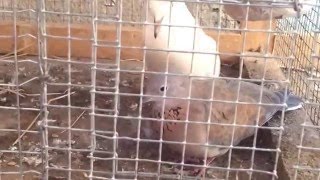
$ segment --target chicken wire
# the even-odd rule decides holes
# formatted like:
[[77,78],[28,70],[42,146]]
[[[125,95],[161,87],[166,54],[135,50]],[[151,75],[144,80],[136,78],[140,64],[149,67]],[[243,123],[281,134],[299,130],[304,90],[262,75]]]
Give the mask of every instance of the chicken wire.
[[[25,177],[50,179],[54,178],[83,179],[183,179],[192,177],[176,175],[185,167],[201,167],[205,165],[192,165],[182,162],[164,160],[160,157],[172,152],[163,153],[158,145],[168,143],[164,141],[150,142],[140,137],[140,128],[142,108],[141,95],[144,63],[127,67],[120,57],[122,26],[129,25],[140,26],[145,20],[145,12],[137,2],[126,0],[111,1],[97,0],[93,1],[81,0],[68,1],[48,0],[14,0],[0,2],[0,16],[4,20],[13,22],[12,36],[4,36],[0,35],[0,39],[12,41],[14,45],[12,54],[2,56],[1,61],[4,65],[3,76],[1,83],[1,106],[2,114],[8,114],[14,123],[10,128],[0,126],[2,137],[11,137],[0,146],[1,158],[0,174],[3,179],[16,177],[21,179]],[[276,126],[258,128],[270,130],[278,133],[275,137],[275,147],[258,146],[258,133],[256,132],[251,146],[233,146],[226,156],[222,163],[209,168],[216,173],[210,173],[225,179],[253,179],[258,178],[275,179],[278,175],[277,168],[280,154],[284,117],[283,112]],[[276,41],[274,50],[276,58],[282,60],[284,67],[288,69],[292,66],[298,69],[305,69],[299,63],[308,64],[312,67],[317,67],[312,59],[316,59],[318,53],[314,51],[316,35],[296,49],[308,49],[315,54],[291,58],[292,44],[295,40],[296,34],[311,33],[302,22],[306,19],[310,27],[313,19],[317,18],[318,7],[313,9],[310,13],[314,18],[303,16],[301,20],[287,19],[278,22],[276,31],[266,31],[271,35],[277,33],[281,35],[288,34],[291,38]],[[221,31],[239,30],[239,25],[219,10],[218,2],[204,3],[198,8],[194,5],[200,2],[195,2],[188,5],[193,13],[199,20],[201,25]],[[316,84],[316,78],[310,75],[300,75],[292,69],[285,77],[290,78],[292,89],[307,102],[307,110],[314,122],[317,122],[317,105],[316,90],[311,90]],[[21,21],[38,24],[38,37],[34,37],[30,34],[24,34],[19,36],[28,36],[38,40],[39,57],[27,57],[20,54],[17,47],[18,39],[16,25]],[[91,40],[92,57],[88,60],[82,61],[71,55],[71,39],[84,40]],[[49,57],[47,44],[50,39],[68,41],[68,57]],[[75,37],[71,34],[71,24],[78,23],[91,23],[93,32],[90,39]],[[116,38],[112,41],[100,41],[97,28],[101,24],[114,25],[116,32]],[[64,23],[68,25],[67,36],[57,36],[48,32],[46,27],[47,23]],[[110,47],[115,49],[116,59],[105,61],[98,59],[97,50],[101,47]],[[266,170],[256,166],[265,160],[256,157],[267,156],[271,161]],[[311,170],[302,165],[298,157],[295,169],[300,170]],[[317,150],[316,147],[306,147],[302,141],[298,148],[299,154],[306,148]],[[128,131],[132,129],[137,134],[133,137],[118,131]],[[36,121],[32,129],[28,129],[23,119],[29,119],[27,126]],[[317,23],[313,22],[313,30],[317,33]],[[306,127],[318,128],[317,126],[303,125],[302,132]],[[240,75],[243,70],[243,58],[240,64]],[[234,78],[242,80],[247,78],[238,75]],[[251,29],[240,30],[245,35]],[[158,156],[150,158],[149,151]],[[244,165],[233,159],[248,162]],[[143,47],[131,47],[142,50],[146,52]],[[242,57],[247,57],[243,49]],[[310,168],[316,172],[320,168]],[[28,92],[20,93],[21,88]],[[295,179],[299,178],[297,170]],[[269,47],[270,39],[265,46]],[[313,75],[318,72],[312,69]],[[245,46],[245,39],[241,45]],[[311,81],[315,85],[310,86]],[[288,55],[287,50],[291,50]],[[129,109],[127,113],[124,109]],[[244,155],[245,160],[241,159]],[[77,126],[79,122],[83,123]],[[183,166],[178,168],[174,166]]]

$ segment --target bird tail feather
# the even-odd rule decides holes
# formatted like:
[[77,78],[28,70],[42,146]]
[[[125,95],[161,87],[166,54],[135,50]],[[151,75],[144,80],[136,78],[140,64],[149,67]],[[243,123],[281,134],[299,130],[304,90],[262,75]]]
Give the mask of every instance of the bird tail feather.
[[295,95],[291,92],[286,90],[281,90],[283,91],[277,91],[276,93],[279,97],[281,100],[281,102],[285,102],[283,101],[286,97],[286,99],[285,101],[287,106],[285,111],[288,112],[286,111],[291,111],[299,109],[303,107],[303,100],[299,97]]

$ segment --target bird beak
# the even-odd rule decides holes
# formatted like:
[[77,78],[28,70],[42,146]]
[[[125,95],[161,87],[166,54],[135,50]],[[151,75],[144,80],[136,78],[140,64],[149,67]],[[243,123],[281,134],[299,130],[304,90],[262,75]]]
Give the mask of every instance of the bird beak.
[[[154,26],[154,38],[156,39],[158,35],[158,34],[160,31],[161,25],[155,25]],[[156,18],[154,19],[154,23],[156,24],[157,23],[161,23],[164,17],[163,16],[160,20],[156,20]]]

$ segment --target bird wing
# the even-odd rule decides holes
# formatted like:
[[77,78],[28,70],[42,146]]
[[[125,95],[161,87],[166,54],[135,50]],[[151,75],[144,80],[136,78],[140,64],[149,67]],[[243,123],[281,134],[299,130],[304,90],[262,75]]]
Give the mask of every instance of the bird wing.
[[[244,127],[247,126],[254,126],[256,125],[261,126],[267,122],[277,111],[281,110],[281,100],[279,95],[264,88],[263,87],[262,92],[261,102],[267,104],[278,104],[278,106],[274,105],[273,106],[252,104],[260,102],[260,96],[261,86],[251,83],[234,81],[218,80],[215,85],[214,94],[214,99],[227,102],[212,102],[211,121],[217,123],[222,123],[225,125],[212,125],[210,131],[210,138],[212,142],[224,145],[238,144],[242,140],[254,134],[256,128],[252,127]],[[240,103],[236,103],[238,94],[239,94],[238,101]],[[233,137],[233,144],[232,141],[232,135]]]
[[[160,134],[161,130],[163,132],[162,139],[169,142],[164,142],[164,144],[168,144],[171,149],[178,152],[183,152],[183,145],[186,141],[185,154],[188,156],[203,158],[208,149],[208,157],[216,156],[224,154],[227,149],[218,147],[206,147],[207,142],[211,145],[223,145],[225,146],[236,145],[242,140],[254,134],[256,128],[247,126],[262,125],[272,117],[282,106],[261,106],[259,112],[259,105],[253,104],[259,102],[260,86],[252,83],[242,82],[223,80],[214,80],[213,99],[218,101],[209,102],[211,101],[194,100],[190,100],[190,105],[188,109],[188,100],[178,99],[167,99],[164,111],[164,120],[155,121],[152,126],[153,130]],[[206,99],[210,98],[212,91],[210,81],[195,81],[192,87],[192,97]],[[277,104],[281,103],[280,99],[278,95],[264,88],[261,102]],[[161,120],[161,110],[162,104],[158,102],[152,109],[153,117]],[[240,104],[236,104],[238,88],[240,88],[239,100]],[[163,123],[162,130],[160,124]],[[211,123],[210,125],[204,123]]]

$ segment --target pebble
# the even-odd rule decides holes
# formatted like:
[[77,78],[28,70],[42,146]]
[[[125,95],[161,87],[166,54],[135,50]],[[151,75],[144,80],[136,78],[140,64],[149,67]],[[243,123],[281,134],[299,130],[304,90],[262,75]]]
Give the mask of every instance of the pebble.
[[10,166],[15,166],[17,163],[13,161],[11,161],[6,164]]

